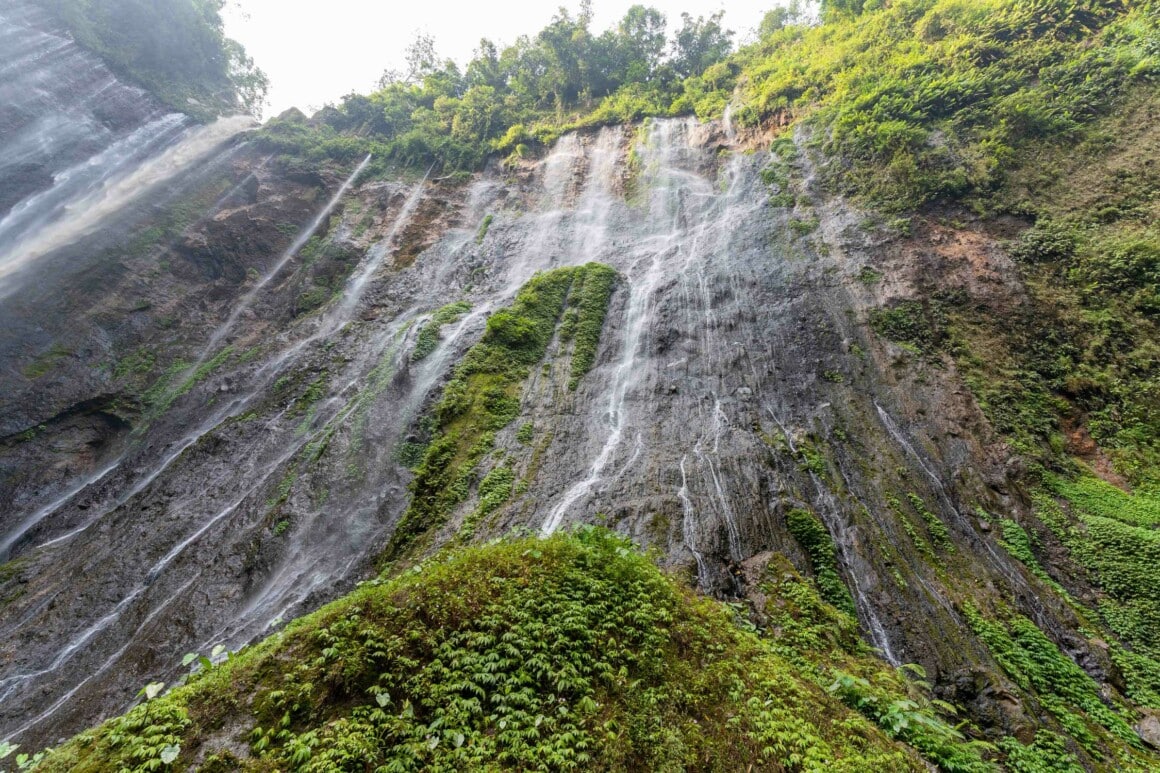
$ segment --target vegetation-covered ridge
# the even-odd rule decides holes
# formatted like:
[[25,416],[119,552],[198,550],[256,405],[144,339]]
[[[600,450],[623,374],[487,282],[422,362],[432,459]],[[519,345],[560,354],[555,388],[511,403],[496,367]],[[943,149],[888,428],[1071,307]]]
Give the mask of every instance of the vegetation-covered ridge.
[[[483,338],[465,354],[429,418],[431,439],[415,469],[411,503],[398,524],[384,558],[395,559],[417,537],[441,525],[477,489],[479,504],[461,526],[465,539],[473,533],[476,523],[508,500],[516,490],[515,473],[509,463],[499,465],[479,481],[478,466],[494,448],[496,435],[520,415],[520,391],[533,366],[540,364],[555,337],[568,358],[555,357],[557,367],[570,362],[568,387],[575,390],[581,378],[592,367],[617,273],[612,269],[596,262],[580,266],[560,268],[536,275],[521,288],[510,307],[490,315]],[[454,305],[438,310],[432,323],[466,310]],[[417,353],[427,349],[421,330]]]
[[[971,726],[952,727],[955,707],[930,698],[917,667],[895,673],[860,644],[854,618],[827,605],[781,556],[773,556],[760,582],[766,603],[753,613],[701,597],[664,574],[625,539],[596,527],[545,539],[520,538],[441,553],[391,581],[373,581],[253,647],[214,665],[202,659],[184,684],[164,694],[153,684],[135,709],[77,737],[40,759],[36,771],[200,770],[623,770],[924,771],[928,761],[947,771],[997,771],[1003,760],[1021,760],[1013,770],[1069,770],[1070,754],[1052,738],[1037,739],[1032,747],[1010,738],[999,746],[966,738]],[[1060,752],[1051,768],[1043,748]]]
[[226,0],[44,0],[44,4],[65,24],[79,44],[99,55],[120,75],[148,90],[169,107],[203,120],[240,110],[260,114],[268,86],[267,78],[246,53],[242,45],[224,35],[221,14]]

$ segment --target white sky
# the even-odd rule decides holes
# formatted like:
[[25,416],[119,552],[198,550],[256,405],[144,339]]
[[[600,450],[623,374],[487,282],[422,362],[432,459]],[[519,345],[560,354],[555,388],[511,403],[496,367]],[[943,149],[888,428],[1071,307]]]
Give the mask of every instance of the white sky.
[[[241,42],[271,80],[267,118],[295,105],[308,113],[351,92],[370,92],[386,67],[402,68],[404,49],[419,31],[433,35],[440,58],[452,58],[464,67],[482,36],[503,46],[522,34],[532,35],[545,26],[562,3],[575,15],[579,8],[579,0],[538,2],[527,0],[406,0],[230,0],[224,15],[227,35]],[[679,25],[682,10],[698,17],[725,9],[724,26],[737,32],[735,41],[747,38],[767,10],[782,3],[777,0],[637,0],[662,11],[668,19],[670,37]],[[615,24],[632,4],[632,0],[593,0],[593,31],[598,33]]]

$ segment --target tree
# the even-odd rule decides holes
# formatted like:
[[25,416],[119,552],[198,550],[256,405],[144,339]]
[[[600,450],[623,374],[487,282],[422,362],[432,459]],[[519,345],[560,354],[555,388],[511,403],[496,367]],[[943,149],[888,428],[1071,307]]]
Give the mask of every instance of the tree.
[[138,83],[177,110],[197,112],[203,118],[234,111],[241,107],[256,113],[261,109],[268,86],[267,78],[237,42],[224,36],[221,14],[225,0],[41,0],[69,29],[79,44],[97,53],[121,76]]
[[634,4],[619,23],[616,38],[619,57],[618,79],[620,83],[645,82],[652,80],[658,70],[665,51],[666,39],[665,33],[666,17],[657,9]]
[[410,85],[418,85],[422,83],[425,77],[435,72],[438,68],[438,58],[435,47],[434,39],[431,35],[416,31],[415,39],[406,47],[404,55],[405,67],[402,71],[389,68],[385,70],[379,81],[379,88],[385,88],[394,83],[400,83]]
[[700,73],[713,64],[725,58],[731,52],[733,32],[722,28],[721,23],[724,12],[719,10],[707,19],[700,17],[693,19],[688,13],[682,13],[682,26],[674,38],[672,50],[672,65],[677,75],[685,77]]
[[858,15],[862,13],[866,0],[822,0],[821,4],[823,17],[828,17],[832,15]]

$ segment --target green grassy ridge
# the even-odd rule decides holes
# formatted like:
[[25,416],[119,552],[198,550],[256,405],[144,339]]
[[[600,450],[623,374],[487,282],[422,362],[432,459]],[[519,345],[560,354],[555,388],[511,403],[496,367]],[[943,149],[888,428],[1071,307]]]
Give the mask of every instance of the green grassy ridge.
[[808,119],[830,165],[826,176],[835,187],[865,195],[881,207],[902,211],[941,197],[988,196],[1003,179],[1003,170],[1025,144],[1067,135],[1108,109],[1135,82],[1153,81],[1160,71],[1155,42],[1156,4],[1058,0],[1029,3],[1016,0],[899,0],[856,15],[834,13],[817,27],[787,26],[737,54],[742,107],[734,113],[741,124],[757,125],[783,114]]
[[[494,446],[495,434],[519,417],[519,393],[533,366],[541,362],[556,332],[573,339],[572,378],[579,379],[592,363],[616,274],[612,269],[594,262],[582,266],[561,268],[537,274],[520,289],[510,307],[491,314],[483,338],[467,352],[433,410],[433,436],[414,472],[411,501],[383,554],[383,562],[397,559],[417,537],[442,524],[459,505],[467,500],[476,481],[478,465]],[[502,503],[498,488],[490,489],[484,508],[490,513]]]
[[206,771],[467,770],[623,770],[926,771],[917,750],[946,771],[996,771],[992,746],[968,741],[943,718],[955,709],[930,698],[927,687],[892,670],[859,642],[855,619],[825,603],[783,558],[775,557],[761,585],[766,597],[759,631],[727,605],[698,596],[665,574],[622,537],[594,526],[545,539],[519,538],[445,552],[390,581],[372,581],[255,646],[190,677],[186,683],[70,740],[39,762],[38,771],[185,770],[197,759]]

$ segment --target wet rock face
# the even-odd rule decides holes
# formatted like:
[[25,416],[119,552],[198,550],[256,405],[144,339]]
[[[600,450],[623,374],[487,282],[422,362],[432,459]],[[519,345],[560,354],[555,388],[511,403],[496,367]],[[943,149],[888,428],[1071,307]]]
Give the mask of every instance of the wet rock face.
[[13,217],[20,202],[36,194],[49,195],[54,185],[73,188],[99,182],[99,176],[109,170],[83,163],[103,154],[109,164],[135,164],[147,157],[149,148],[157,148],[181,132],[183,117],[167,115],[156,102],[139,89],[120,83],[99,58],[83,50],[57,25],[48,12],[28,0],[9,0],[0,12],[0,105],[0,247],[16,233],[29,234],[33,224]]
[[[421,179],[366,184],[329,174],[318,188],[246,148],[224,161],[221,176],[183,178],[185,201],[208,190],[202,212],[159,250],[95,263],[86,304],[3,302],[17,332],[0,341],[5,362],[41,362],[44,373],[9,367],[0,416],[18,416],[3,447],[3,550],[17,561],[0,582],[0,736],[48,743],[123,707],[144,682],[173,679],[182,654],[222,644],[236,648],[366,578],[408,504],[409,460],[428,433],[423,419],[457,362],[482,333],[486,322],[536,271],[599,260],[620,272],[592,370],[571,390],[568,370],[549,357],[524,382],[519,418],[501,431],[475,478],[506,462],[524,484],[475,528],[479,540],[520,528],[548,533],[580,522],[603,522],[661,549],[666,561],[712,594],[747,594],[746,561],[772,551],[790,556],[804,573],[812,559],[786,527],[791,509],[813,511],[833,538],[837,566],[868,639],[893,663],[921,662],[945,690],[957,690],[1002,724],[1023,721],[997,702],[1010,694],[960,614],[963,600],[994,595],[1012,598],[1047,631],[1066,629],[1064,613],[1039,601],[1030,580],[982,531],[973,509],[1016,510],[1003,452],[950,365],[921,369],[870,333],[865,321],[883,291],[857,279],[865,267],[897,259],[893,291],[915,286],[892,238],[864,226],[862,215],[812,189],[809,163],[792,160],[797,208],[775,207],[760,175],[769,151],[717,153],[727,140],[720,126],[664,119],[637,135],[620,127],[564,137],[544,160],[515,170],[491,169],[462,187]],[[458,300],[472,309],[445,326],[433,352],[413,358],[419,330],[436,310]],[[38,353],[70,335],[93,342],[51,361],[32,359],[21,336],[42,329]],[[473,490],[462,507],[425,537],[427,549],[449,541],[478,501]],[[942,525],[943,539],[924,553],[908,534],[933,528],[924,517]],[[946,581],[970,576],[969,589]]]

